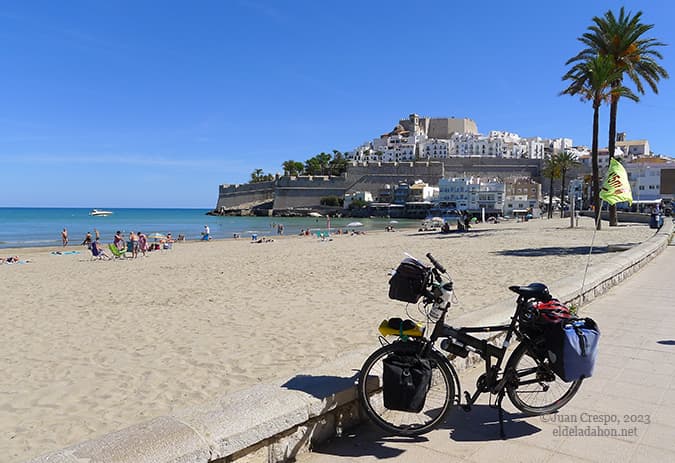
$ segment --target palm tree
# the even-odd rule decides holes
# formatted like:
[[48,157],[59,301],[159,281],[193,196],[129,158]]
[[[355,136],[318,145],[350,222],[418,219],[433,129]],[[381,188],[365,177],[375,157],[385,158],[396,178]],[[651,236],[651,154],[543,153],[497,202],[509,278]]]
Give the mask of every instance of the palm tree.
[[546,162],[542,171],[542,176],[543,176],[549,179],[549,197],[547,211],[547,216],[550,220],[553,216],[553,210],[554,180],[560,177],[560,170],[558,166],[554,157],[553,157],[546,160]]
[[[554,161],[560,171],[561,179],[561,199],[564,204],[565,198],[565,184],[566,174],[568,170],[580,164],[574,155],[568,151],[563,152],[559,153],[554,156]],[[564,216],[564,208],[561,207],[561,218],[565,217]]]
[[615,93],[637,102],[638,99],[631,90],[623,86],[613,87],[612,83],[620,77],[621,71],[614,66],[614,57],[606,55],[597,55],[585,61],[578,62],[563,76],[563,80],[570,80],[571,84],[560,94],[576,95],[581,97],[582,101],[591,101],[594,110],[593,119],[592,153],[593,175],[593,202],[595,210],[597,229],[601,229],[600,213],[598,150],[599,108],[603,102],[609,102]]
[[[621,86],[623,77],[627,75],[634,84],[639,94],[645,94],[643,81],[651,88],[654,93],[658,95],[658,83],[660,79],[669,77],[667,71],[657,63],[657,59],[664,59],[657,48],[666,45],[653,38],[646,38],[645,34],[653,28],[654,24],[643,24],[641,20],[642,12],[638,11],[635,15],[627,14],[622,6],[617,18],[611,10],[607,11],[603,17],[593,17],[593,24],[578,40],[588,47],[569,60],[566,64],[587,60],[597,54],[613,57],[615,66],[619,71],[619,75],[612,83],[612,87],[617,88]],[[613,157],[616,146],[616,124],[619,99],[621,95],[616,94],[611,97],[608,142],[609,157]],[[610,206],[610,225],[617,225],[616,206]]]
[[295,175],[299,175],[303,170],[305,164],[293,160],[283,161],[282,166],[286,175],[294,176]]
[[255,183],[260,182],[263,174],[263,169],[258,169],[260,168],[256,169],[251,173],[251,183]]

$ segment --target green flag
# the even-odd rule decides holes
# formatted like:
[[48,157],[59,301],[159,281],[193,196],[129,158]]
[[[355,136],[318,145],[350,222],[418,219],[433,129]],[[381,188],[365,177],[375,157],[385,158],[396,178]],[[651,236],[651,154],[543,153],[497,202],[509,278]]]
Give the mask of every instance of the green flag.
[[627,202],[631,205],[633,200],[632,193],[625,169],[616,159],[612,157],[610,163],[608,170],[607,175],[599,194],[600,198],[609,204],[613,205],[619,202]]

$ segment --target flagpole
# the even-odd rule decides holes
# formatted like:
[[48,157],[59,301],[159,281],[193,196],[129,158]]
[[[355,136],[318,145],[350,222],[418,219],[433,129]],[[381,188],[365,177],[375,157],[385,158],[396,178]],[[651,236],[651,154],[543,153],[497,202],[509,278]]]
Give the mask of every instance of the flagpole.
[[581,287],[580,292],[581,303],[584,297],[583,294],[584,287],[587,274],[590,263],[594,242],[598,227],[598,225],[601,220],[603,201],[600,201],[600,206],[597,217],[595,221],[594,231],[592,236],[592,240],[590,245],[589,252],[587,260]]

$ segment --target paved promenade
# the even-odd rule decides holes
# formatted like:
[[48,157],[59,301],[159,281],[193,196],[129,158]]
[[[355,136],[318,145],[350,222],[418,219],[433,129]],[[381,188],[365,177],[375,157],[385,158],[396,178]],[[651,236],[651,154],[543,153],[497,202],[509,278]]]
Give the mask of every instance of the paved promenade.
[[[500,440],[497,411],[488,407],[486,394],[469,414],[455,408],[441,427],[416,439],[387,436],[372,424],[364,424],[330,443],[298,458],[303,463],[364,462],[484,462],[488,461],[511,462],[587,461],[592,462],[675,462],[675,246],[671,245],[638,273],[582,309],[582,315],[595,318],[602,332],[601,345],[594,376],[585,381],[576,397],[557,414],[540,417],[525,417],[505,399],[507,440]],[[473,392],[479,369],[474,369],[462,375],[462,388]]]

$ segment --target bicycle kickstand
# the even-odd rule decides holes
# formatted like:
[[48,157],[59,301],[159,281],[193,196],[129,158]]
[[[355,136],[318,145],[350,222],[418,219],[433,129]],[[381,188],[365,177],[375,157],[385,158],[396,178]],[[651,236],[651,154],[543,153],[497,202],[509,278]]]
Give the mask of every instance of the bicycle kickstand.
[[505,430],[504,432],[503,413],[502,402],[505,394],[505,390],[503,389],[498,393],[498,397],[497,404],[499,421],[500,429],[500,438],[502,439],[506,439]]

